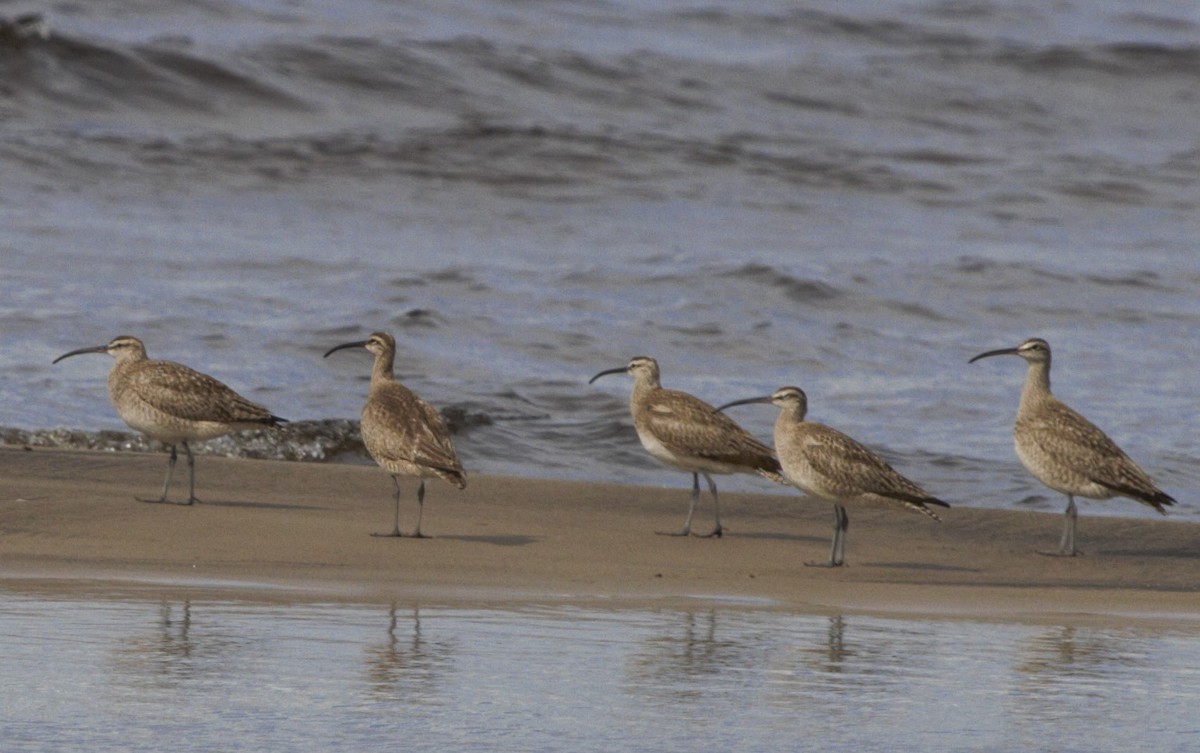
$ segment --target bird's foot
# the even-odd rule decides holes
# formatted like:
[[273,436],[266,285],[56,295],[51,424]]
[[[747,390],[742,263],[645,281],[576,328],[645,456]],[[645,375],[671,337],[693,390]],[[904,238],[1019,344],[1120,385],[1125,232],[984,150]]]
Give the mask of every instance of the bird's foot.
[[1083,556],[1084,554],[1081,550],[1077,550],[1037,551],[1036,553],[1043,556],[1054,557],[1059,557],[1066,558]]
[[720,526],[717,526],[708,533],[706,534],[693,533],[693,535],[699,538],[720,538],[723,536],[724,528]]
[[808,567],[825,568],[835,568],[844,566],[844,562],[835,562],[831,560],[825,560],[823,561],[808,561],[804,562],[804,566]]
[[395,538],[399,538],[404,536],[400,530],[396,529],[395,531],[384,533],[371,533],[371,537]]
[[164,497],[160,498],[147,498],[135,497],[135,500],[140,502],[154,504],[165,504],[183,506],[188,506],[200,502],[195,497],[186,501],[173,501]]

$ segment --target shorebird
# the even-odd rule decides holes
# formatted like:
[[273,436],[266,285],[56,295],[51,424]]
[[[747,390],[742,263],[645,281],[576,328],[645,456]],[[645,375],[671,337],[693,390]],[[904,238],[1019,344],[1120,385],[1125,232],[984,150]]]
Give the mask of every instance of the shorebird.
[[170,456],[161,496],[157,499],[140,499],[145,502],[165,503],[177,457],[176,444],[182,444],[187,457],[189,472],[188,506],[196,502],[194,460],[188,441],[203,441],[240,430],[275,426],[286,421],[240,395],[219,380],[175,362],[149,359],[142,341],[133,336],[118,336],[105,345],[77,349],[55,358],[54,364],[69,357],[90,353],[107,353],[116,359],[107,380],[110,399],[119,416],[129,427],[169,446]]
[[807,409],[807,397],[799,387],[780,387],[772,395],[733,401],[719,407],[720,412],[732,406],[756,403],[774,404],[781,409],[774,426],[775,447],[787,481],[805,493],[834,503],[834,534],[828,563],[808,562],[810,566],[838,567],[844,564],[845,535],[848,527],[848,516],[844,506],[901,508],[921,513],[935,520],[941,520],[929,506],[950,507],[947,503],[930,495],[914,483],[897,472],[876,454],[844,433],[822,424],[805,420]]
[[631,411],[635,429],[644,448],[655,458],[669,466],[693,474],[693,484],[691,501],[682,530],[676,533],[658,532],[663,535],[688,536],[691,532],[691,525],[700,493],[699,476],[704,475],[714,503],[715,527],[705,537],[720,537],[724,531],[720,518],[717,487],[710,474],[756,473],[779,483],[786,483],[781,475],[779,463],[771,449],[757,440],[728,417],[718,412],[709,404],[685,392],[661,388],[659,365],[652,357],[634,357],[626,366],[602,371],[591,378],[589,384],[606,375],[626,372],[635,379],[631,399]]
[[1077,512],[1074,496],[1101,499],[1124,496],[1152,507],[1165,516],[1165,507],[1177,503],[1172,497],[1158,489],[1149,476],[1103,432],[1084,417],[1060,401],[1050,391],[1051,350],[1048,342],[1039,338],[1030,338],[1017,347],[988,351],[971,358],[969,363],[992,356],[1018,355],[1028,363],[1026,380],[1022,391],[1014,428],[1015,449],[1020,461],[1028,471],[1046,486],[1068,496],[1063,535],[1056,556],[1075,556],[1080,553],[1075,546]]
[[398,476],[416,477],[421,480],[417,491],[418,513],[416,528],[410,537],[427,538],[420,530],[426,478],[439,478],[461,489],[466,487],[466,474],[457,457],[444,422],[437,410],[395,379],[394,374],[395,340],[389,333],[375,331],[368,339],[341,344],[326,351],[324,357],[343,349],[363,347],[375,356],[368,396],[361,414],[361,434],[367,451],[378,464],[391,474],[395,488],[395,510],[393,531],[374,536],[400,537],[399,514],[401,492]]

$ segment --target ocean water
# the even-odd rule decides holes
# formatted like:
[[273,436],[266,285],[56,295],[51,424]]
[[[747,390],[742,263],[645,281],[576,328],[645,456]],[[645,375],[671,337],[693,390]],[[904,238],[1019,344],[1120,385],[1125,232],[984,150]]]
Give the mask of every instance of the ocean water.
[[1200,636],[1194,624],[1133,618],[1107,625],[1069,617],[1038,623],[925,619],[847,614],[805,615],[698,603],[694,609],[586,609],[562,606],[487,608],[418,605],[270,604],[213,599],[205,596],[81,598],[24,592],[0,591],[0,686],[5,687],[0,730],[6,751],[330,751],[520,751],[544,750],[747,751],[984,751],[1039,750],[1098,753],[1134,750],[1194,751]]
[[[638,446],[627,414],[628,379],[585,380],[640,353],[660,359],[664,383],[718,403],[797,383],[809,393],[811,415],[882,451],[900,470],[956,505],[1061,510],[1062,502],[1018,467],[1009,436],[1024,368],[1016,358],[966,365],[969,356],[1039,335],[1054,345],[1056,393],[1102,426],[1179,501],[1178,517],[1196,517],[1196,350],[1200,321],[1200,181],[1200,8],[1173,0],[1062,3],[920,0],[827,3],[579,1],[316,2],[163,0],[152,3],[0,3],[0,17],[43,12],[43,34],[0,31],[0,423],[6,443],[155,449],[130,438],[106,401],[104,356],[50,363],[60,353],[128,333],[143,338],[151,354],[203,369],[296,423],[285,434],[216,440],[206,452],[366,463],[354,433],[370,363],[366,352],[320,358],[328,347],[385,328],[399,339],[398,376],[452,418],[467,471],[687,486],[686,477],[659,467]],[[1084,514],[1153,514],[1128,500],[1086,505]],[[760,407],[736,417],[766,438],[773,411]],[[758,479],[725,480],[721,488],[789,493]]]

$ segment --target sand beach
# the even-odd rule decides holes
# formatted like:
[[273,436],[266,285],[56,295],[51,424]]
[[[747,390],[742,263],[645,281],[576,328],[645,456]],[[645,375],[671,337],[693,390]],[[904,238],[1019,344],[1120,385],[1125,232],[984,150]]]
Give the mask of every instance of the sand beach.
[[[9,449],[0,452],[0,581],[13,588],[215,589],[273,599],[373,602],[406,599],[438,603],[507,601],[656,606],[706,601],[809,612],[849,611],[1030,620],[1064,615],[1192,617],[1200,612],[1200,526],[1147,514],[1144,518],[1089,516],[1085,505],[1079,526],[1083,557],[1068,559],[1040,555],[1058,544],[1061,516],[1042,513],[956,508],[945,511],[940,524],[918,515],[877,511],[851,512],[846,567],[834,570],[803,565],[826,557],[832,517],[828,506],[798,495],[723,494],[726,535],[721,540],[656,536],[677,526],[687,504],[685,486],[648,487],[476,475],[463,493],[431,481],[426,500],[426,540],[375,538],[369,533],[388,529],[391,513],[390,478],[374,467],[199,457],[196,507],[139,503],[134,497],[156,495],[165,463],[164,455]],[[411,527],[416,501],[410,497],[402,503],[402,528]]]

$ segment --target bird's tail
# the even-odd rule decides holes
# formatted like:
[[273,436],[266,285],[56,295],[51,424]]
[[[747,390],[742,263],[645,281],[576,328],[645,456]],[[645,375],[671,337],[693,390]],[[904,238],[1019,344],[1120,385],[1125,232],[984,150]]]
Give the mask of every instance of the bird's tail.
[[1133,498],[1143,502],[1155,508],[1160,514],[1167,515],[1165,507],[1177,504],[1174,498],[1160,490],[1155,489],[1152,493],[1133,496]]
[[928,505],[933,505],[946,508],[951,508],[948,502],[929,496],[902,495],[896,497],[914,511],[919,512],[935,520],[940,522],[941,518]]
[[1165,507],[1177,504],[1174,498],[1151,485],[1139,486],[1107,483],[1103,484],[1118,494],[1151,506],[1163,515],[1167,514]]
[[457,468],[438,468],[433,470],[439,478],[453,485],[460,490],[465,488],[467,484],[467,478],[464,470]]

